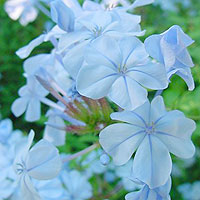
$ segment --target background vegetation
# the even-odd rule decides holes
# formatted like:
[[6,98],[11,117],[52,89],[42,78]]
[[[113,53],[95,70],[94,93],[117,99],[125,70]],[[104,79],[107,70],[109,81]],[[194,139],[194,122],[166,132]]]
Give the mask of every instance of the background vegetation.
[[[142,8],[136,10],[136,13],[142,15],[142,27],[147,30],[145,37],[154,33],[160,33],[164,31],[174,24],[180,25],[186,33],[196,41],[189,49],[193,59],[195,66],[192,70],[196,86],[195,91],[189,92],[186,85],[181,78],[174,76],[169,87],[163,94],[168,110],[174,109],[178,109],[182,111],[189,117],[195,120],[197,124],[197,128],[192,137],[196,147],[200,147],[200,70],[199,66],[200,64],[200,0],[189,0],[190,4],[185,7],[180,3],[176,3],[176,10],[163,10],[160,5],[153,5]],[[41,120],[35,123],[26,123],[23,116],[17,119],[11,113],[10,109],[12,102],[18,97],[17,90],[23,85],[25,80],[22,75],[23,71],[23,60],[21,60],[15,55],[15,51],[26,44],[31,40],[36,37],[44,31],[44,26],[47,19],[43,14],[40,14],[36,21],[25,27],[21,26],[18,21],[12,21],[7,15],[4,10],[4,0],[0,0],[0,112],[2,118],[9,118],[13,120],[15,128],[28,132],[32,128],[41,133],[42,138],[43,124],[45,120],[45,116],[42,117]],[[190,167],[185,167],[186,163],[174,158],[174,162],[182,169],[179,177],[173,177],[173,185],[171,193],[172,200],[183,200],[177,190],[177,186],[186,182],[192,182],[200,180],[200,159],[198,156],[196,160]],[[37,48],[31,55],[50,51],[51,45],[47,43]],[[88,139],[83,139],[75,143],[75,139],[72,137],[67,140],[71,140],[71,144],[81,149],[85,145],[84,143]],[[123,199],[124,190],[113,197],[116,200]]]

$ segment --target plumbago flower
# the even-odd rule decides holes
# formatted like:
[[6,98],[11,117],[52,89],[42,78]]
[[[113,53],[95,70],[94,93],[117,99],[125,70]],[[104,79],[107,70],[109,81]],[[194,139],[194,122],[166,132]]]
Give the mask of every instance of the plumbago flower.
[[[98,10],[94,12],[83,12],[79,17],[75,17],[74,11],[70,9],[61,1],[57,0],[51,3],[51,7],[52,19],[57,23],[59,27],[66,31],[66,34],[64,34],[60,37],[58,45],[58,53],[64,53],[66,54],[63,59],[64,67],[65,65],[66,70],[71,72],[70,74],[74,79],[78,72],[84,61],[85,49],[89,44],[96,40],[100,40],[107,36],[111,37],[120,38],[124,36],[136,36],[144,35],[144,30],[142,32],[139,24],[141,20],[139,16],[135,16],[128,14],[131,16],[125,16],[124,12],[108,11],[102,10]],[[65,21],[67,17],[68,21]],[[131,21],[131,26],[129,25]]]
[[20,97],[13,102],[11,109],[15,116],[19,117],[21,115],[26,111],[26,113],[25,117],[27,121],[35,121],[39,119],[41,114],[40,107],[41,107],[40,103],[43,99],[44,101],[46,100],[45,97],[48,93],[48,91],[43,88],[36,80],[34,77],[31,77],[27,78],[27,85],[23,86],[19,91],[19,95]]
[[38,192],[42,200],[57,200],[62,199],[64,192],[64,188],[62,187],[62,183],[60,179],[58,178],[54,178],[56,179],[42,181],[34,180],[33,179],[33,184],[35,188]]
[[148,101],[141,106],[131,111],[125,111],[111,114],[111,118],[114,120],[119,120],[127,123],[117,123],[109,126],[102,130],[99,137],[100,144],[109,155],[111,155],[116,165],[122,165],[128,162],[128,161],[136,150],[137,148],[133,163],[133,176],[145,183],[151,188],[158,187],[165,184],[171,172],[172,167],[172,163],[169,152],[181,158],[189,158],[193,156],[195,151],[195,148],[190,138],[192,133],[195,129],[195,124],[193,120],[186,118],[182,112],[176,110],[168,112],[166,111],[162,97],[158,96],[150,103]]
[[159,62],[165,65],[167,73],[168,79],[169,80],[173,74],[177,74],[179,76],[187,83],[189,90],[193,90],[195,86],[194,85],[194,81],[191,73],[191,69],[190,68],[194,66],[194,65],[190,56],[187,50],[187,47],[191,45],[194,41],[187,35],[186,35],[180,27],[176,25],[175,25],[170,28],[170,29],[159,35],[153,35],[149,37],[145,40],[145,45],[146,49],[150,56],[157,60]]
[[63,199],[66,200],[84,200],[88,199],[92,197],[92,187],[85,177],[81,175],[81,173],[75,170],[69,172],[65,171],[62,172],[60,177],[65,189]]
[[77,89],[79,93],[93,99],[98,99],[108,95],[111,100],[123,108],[131,110],[143,104],[147,99],[147,91],[144,87],[155,89],[163,89],[167,87],[166,73],[163,65],[151,62],[143,44],[140,40],[134,37],[126,37],[119,41],[109,38],[105,38],[102,40],[97,41],[89,48],[86,57],[86,63],[80,70],[77,79]]
[[60,88],[64,91],[66,91],[71,87],[71,83],[72,81],[69,76],[69,75],[66,70],[65,70],[57,57],[57,56],[54,50],[49,54],[40,54],[29,58],[24,61],[23,66],[25,74],[24,74],[26,77],[38,75],[44,75],[44,73],[49,74],[49,80],[51,76],[51,80],[49,81],[53,81],[56,82],[59,87]]
[[186,200],[196,200],[200,199],[200,190],[199,192],[200,185],[200,181],[197,181],[191,184],[192,183],[185,183],[181,185],[178,186],[178,190],[182,195],[182,197]]
[[5,9],[11,19],[16,20],[20,19],[19,20],[22,25],[25,26],[30,22],[34,21],[36,18],[38,14],[38,10],[34,7],[34,1],[28,0],[7,0],[7,2],[5,4]]
[[14,162],[14,168],[19,178],[21,192],[24,199],[32,199],[36,200],[40,199],[39,195],[34,187],[32,182],[31,179],[43,180],[47,180],[55,178],[57,176],[61,169],[61,162],[58,151],[52,144],[45,140],[41,140],[31,148],[34,136],[34,132],[32,131],[31,131],[28,138],[28,142],[25,144],[18,145],[20,149],[17,149],[17,153],[16,158]]
[[5,4],[5,10],[8,14],[11,19],[14,20],[18,20],[19,18],[19,23],[20,21],[21,25],[25,26],[29,23],[34,21],[37,17],[38,13],[38,9],[39,9],[49,16],[48,11],[45,7],[44,7],[42,3],[48,3],[52,0],[7,0]]
[[169,200],[171,199],[169,195],[169,194],[171,187],[171,178],[169,178],[165,184],[159,187],[157,187],[153,189],[149,188],[149,186],[145,184],[140,181],[137,180],[136,182],[142,186],[142,189],[138,191],[127,194],[125,197],[126,200]]

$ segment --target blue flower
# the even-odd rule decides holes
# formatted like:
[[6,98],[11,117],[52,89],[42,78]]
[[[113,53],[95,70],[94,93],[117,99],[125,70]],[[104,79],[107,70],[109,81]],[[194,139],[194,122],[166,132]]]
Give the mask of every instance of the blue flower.
[[66,172],[68,171],[63,171],[61,175],[61,180],[64,186],[65,190],[63,199],[68,200],[84,200],[88,199],[92,197],[92,187],[85,177],[81,175],[81,173],[77,171],[73,170],[74,171]]
[[171,199],[169,195],[169,194],[171,187],[171,178],[169,178],[167,182],[163,185],[159,187],[153,189],[149,188],[149,186],[148,185],[141,182],[141,183],[143,186],[141,190],[139,191],[133,192],[126,195],[125,199],[128,200],[169,200]]
[[47,33],[42,34],[31,41],[30,43],[16,51],[17,56],[18,56],[22,59],[23,59],[29,56],[35,47],[36,47],[43,43],[43,42],[52,41],[52,39],[54,40],[58,38],[64,33],[67,33],[61,29],[56,25],[57,26],[55,26]]
[[108,95],[110,99],[124,109],[129,109],[131,110],[143,104],[147,99],[147,91],[144,87],[155,89],[162,89],[167,87],[167,82],[166,73],[163,65],[157,64],[150,61],[143,44],[140,40],[134,37],[126,37],[118,42],[112,38],[105,37],[104,39],[96,41],[87,51],[86,60],[87,64],[80,69],[77,79],[77,89],[79,93],[93,99],[98,99]]
[[200,185],[200,181],[197,181],[191,184],[192,183],[185,183],[179,186],[178,185],[178,190],[182,195],[182,197],[186,200],[199,200],[200,198],[200,189],[199,191]]
[[36,18],[38,14],[38,11],[34,4],[34,1],[36,2],[38,0],[31,1],[27,0],[7,0],[5,4],[5,10],[8,14],[10,18],[14,20],[18,20],[19,18],[20,23],[24,26],[25,26],[29,23],[34,21]]
[[114,120],[119,120],[127,123],[117,123],[109,126],[100,132],[100,144],[108,154],[112,156],[115,164],[120,165],[127,163],[137,148],[133,163],[133,174],[136,178],[149,185],[150,188],[158,187],[166,182],[171,172],[172,166],[171,158],[169,152],[181,158],[189,158],[193,156],[195,151],[195,148],[190,138],[192,133],[196,129],[195,123],[193,120],[186,118],[182,112],[176,110],[168,112],[166,111],[162,97],[158,96],[151,103],[147,101],[146,103],[132,111],[125,111],[111,114],[111,118]]
[[168,77],[169,80],[173,74],[177,74],[179,76],[187,83],[189,90],[193,90],[194,88],[194,81],[191,73],[191,69],[190,68],[194,66],[194,65],[190,56],[187,50],[187,47],[191,45],[194,41],[187,35],[186,35],[180,27],[176,25],[175,25],[170,28],[170,29],[159,35],[153,35],[149,37],[145,40],[145,46],[150,56],[157,60],[159,62],[165,65]]
[[43,88],[40,84],[34,77],[31,76],[27,78],[27,85],[23,86],[19,91],[19,95],[20,97],[13,102],[11,109],[14,115],[17,117],[21,115],[25,112],[27,112],[26,113],[25,117],[27,121],[35,121],[39,119],[41,114],[40,112],[41,103],[39,103],[43,100],[45,100],[45,96],[48,94],[48,91]]
[[[124,36],[136,36],[144,35],[144,30],[142,32],[139,24],[141,20],[135,20],[129,21],[133,18],[128,17],[121,19],[116,12],[97,11],[95,12],[90,12],[77,19],[76,23],[78,24],[78,28],[72,32],[65,34],[60,38],[58,48],[59,52],[66,52],[63,61],[65,68],[73,78],[76,78],[78,72],[84,61],[86,51],[86,47],[91,43],[97,40],[102,40],[106,37],[117,38],[121,38]],[[132,26],[129,25],[131,22]]]
[[34,136],[34,132],[32,131],[31,131],[28,138],[28,142],[26,144],[22,143],[21,145],[18,145],[17,154],[14,163],[14,167],[15,171],[19,178],[21,192],[25,200],[26,199],[35,199],[33,200],[40,199],[39,195],[34,187],[31,179],[33,178],[39,180],[49,180],[54,178],[57,176],[61,169],[61,162],[58,151],[52,144],[45,140],[41,140],[31,148]]
[[35,188],[38,192],[42,200],[58,200],[63,199],[62,196],[63,198],[64,189],[61,182],[59,178],[54,178],[56,179],[42,181],[34,180],[33,179],[33,184]]

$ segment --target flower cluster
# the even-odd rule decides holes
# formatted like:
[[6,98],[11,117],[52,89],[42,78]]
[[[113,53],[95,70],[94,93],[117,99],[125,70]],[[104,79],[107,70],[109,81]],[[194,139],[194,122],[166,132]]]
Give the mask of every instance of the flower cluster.
[[[44,138],[31,148],[34,132],[30,133],[27,144],[21,144],[14,162],[16,174],[18,175],[22,193],[25,200],[42,198],[45,193],[36,188],[43,188],[43,183],[37,180],[47,180],[44,184],[51,185],[51,180],[57,176],[61,169],[61,162],[57,151],[53,144],[57,146],[64,145],[66,132],[71,132],[80,135],[90,133],[99,134],[99,142],[106,154],[102,155],[100,160],[104,165],[110,161],[107,155],[111,156],[115,165],[123,165],[127,163],[130,173],[124,176],[123,170],[116,172],[122,179],[129,175],[129,185],[133,184],[132,190],[139,188],[140,190],[126,195],[126,200],[140,199],[145,200],[165,200],[170,199],[172,160],[169,153],[181,158],[191,158],[196,150],[190,138],[196,127],[194,121],[185,117],[183,113],[177,110],[167,111],[163,99],[159,94],[168,87],[171,77],[175,74],[181,77],[188,86],[189,90],[194,90],[195,84],[190,70],[194,65],[187,49],[194,41],[176,24],[163,33],[149,36],[143,43],[138,37],[146,35],[140,25],[141,17],[130,13],[134,8],[152,3],[152,0],[136,0],[131,4],[123,0],[95,2],[88,0],[84,1],[82,7],[77,1],[65,0],[54,0],[50,2],[51,18],[55,25],[49,32],[44,33],[16,52],[19,57],[23,59],[27,58],[24,63],[24,75],[27,81],[26,85],[19,90],[19,98],[14,101],[11,109],[15,116],[19,116],[25,113],[26,120],[32,122],[40,119],[41,113],[41,103],[45,104],[50,107],[46,115],[48,119],[45,130]],[[90,184],[75,171],[60,174],[61,183],[65,185],[64,200],[82,200],[90,198],[92,194]],[[28,58],[34,48],[44,42],[51,42],[54,48],[49,53],[41,54]],[[99,145],[95,144],[63,161],[68,161],[89,152]],[[89,179],[92,170],[95,173],[103,173],[105,169],[101,167],[91,168],[86,174]],[[104,174],[108,181],[112,181],[115,177],[112,173],[114,165]],[[148,100],[148,91],[156,94],[152,101]],[[91,162],[93,155],[80,164],[85,165]],[[76,192],[80,186],[87,192]],[[57,100],[55,101],[49,98],[49,93]],[[53,185],[59,185],[55,181]],[[36,178],[36,182],[31,180]],[[73,195],[69,191],[74,191]]]

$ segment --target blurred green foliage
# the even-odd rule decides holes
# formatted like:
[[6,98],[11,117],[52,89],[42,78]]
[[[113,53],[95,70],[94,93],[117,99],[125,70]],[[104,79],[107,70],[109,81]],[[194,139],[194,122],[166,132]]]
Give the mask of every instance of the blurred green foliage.
[[[197,128],[193,136],[193,140],[196,146],[200,147],[200,67],[200,14],[200,0],[191,0],[189,8],[185,8],[180,4],[177,5],[178,9],[176,12],[168,11],[164,11],[158,6],[148,6],[136,9],[136,14],[142,14],[142,27],[147,30],[145,37],[151,34],[163,32],[171,26],[175,24],[180,25],[186,33],[196,41],[189,49],[193,59],[195,66],[192,71],[195,81],[196,87],[194,91],[188,91],[186,85],[181,78],[174,76],[172,79],[168,89],[163,92],[166,105],[169,110],[178,109],[184,112],[186,116],[195,120],[197,124]],[[42,132],[43,128],[43,123],[45,119],[44,115],[41,120],[33,124],[25,122],[23,116],[17,119],[11,114],[10,107],[13,101],[18,97],[17,92],[20,87],[24,84],[25,80],[22,75],[23,71],[23,60],[21,60],[15,55],[15,51],[29,42],[43,32],[44,28],[44,24],[47,19],[44,15],[40,14],[36,21],[25,27],[21,26],[18,21],[13,21],[8,17],[3,8],[4,0],[0,0],[0,72],[1,76],[0,81],[0,112],[3,118],[7,118],[8,117],[12,119],[15,127],[27,132],[32,128],[39,132]],[[192,182],[200,179],[200,160],[197,160],[195,164],[191,167],[182,172],[182,176],[179,178],[173,178],[173,185],[171,194],[172,200],[183,200],[177,190],[177,186],[185,182]],[[74,150],[73,147],[77,146],[76,151],[85,147],[87,142],[92,142],[97,139],[95,135],[90,134],[79,137],[72,135],[68,135],[67,140],[71,144],[61,148],[64,151]],[[51,45],[47,43],[42,45],[35,50],[32,55],[44,52],[49,52]],[[125,192],[122,190],[109,199],[116,200],[123,199]],[[106,191],[112,191],[112,187],[105,183],[101,183],[103,188],[106,188]],[[95,177],[94,183],[97,191],[99,186],[98,177]],[[174,161],[181,165],[181,163],[178,159],[174,159]],[[96,198],[94,200],[102,199],[102,197]],[[41,134],[37,137],[41,137]]]

